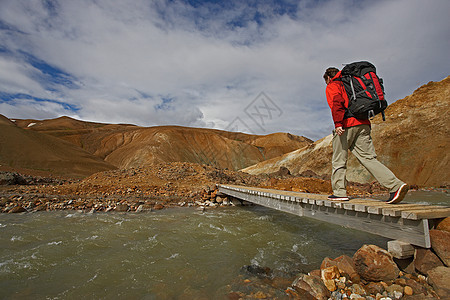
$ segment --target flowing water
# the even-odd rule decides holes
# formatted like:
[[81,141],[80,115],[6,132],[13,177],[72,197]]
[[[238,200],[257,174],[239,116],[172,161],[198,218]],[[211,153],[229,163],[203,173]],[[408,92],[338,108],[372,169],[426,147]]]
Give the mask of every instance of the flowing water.
[[[256,206],[213,209],[201,212],[193,208],[180,208],[144,213],[103,213],[89,214],[66,211],[33,213],[16,215],[0,214],[0,299],[201,299],[221,299],[230,291],[230,287],[242,273],[242,266],[255,265],[271,268],[274,275],[287,277],[319,267],[325,256],[334,258],[343,254],[351,255],[364,244],[375,244],[385,248],[387,239],[355,230],[349,229]],[[450,205],[450,195],[444,192],[418,192],[407,195],[407,202]]]

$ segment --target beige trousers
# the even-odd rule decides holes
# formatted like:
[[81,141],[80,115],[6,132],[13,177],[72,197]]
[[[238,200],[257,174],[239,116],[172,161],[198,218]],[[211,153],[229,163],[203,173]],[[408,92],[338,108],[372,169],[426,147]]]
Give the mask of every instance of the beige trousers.
[[333,131],[333,137],[332,144],[333,148],[332,167],[332,174],[331,179],[333,194],[336,196],[342,197],[347,195],[346,188],[347,183],[346,176],[346,169],[349,149],[354,154],[359,161],[380,184],[386,188],[391,192],[397,191],[401,186],[404,183],[396,177],[387,167],[377,160],[374,146],[370,135],[371,129],[369,125],[359,125],[353,127],[345,128],[345,132],[340,136]]

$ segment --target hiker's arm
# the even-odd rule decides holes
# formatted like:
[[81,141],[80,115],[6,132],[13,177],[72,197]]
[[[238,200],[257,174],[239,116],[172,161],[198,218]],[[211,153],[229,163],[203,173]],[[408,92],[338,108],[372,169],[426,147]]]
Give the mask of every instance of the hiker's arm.
[[335,129],[336,135],[337,133],[340,137],[344,132],[346,130],[341,127],[336,127]]
[[335,128],[342,127],[343,125],[344,116],[345,112],[345,99],[343,98],[338,86],[336,86],[332,83],[327,86],[326,92],[327,100],[331,110],[332,114],[333,121],[335,125]]

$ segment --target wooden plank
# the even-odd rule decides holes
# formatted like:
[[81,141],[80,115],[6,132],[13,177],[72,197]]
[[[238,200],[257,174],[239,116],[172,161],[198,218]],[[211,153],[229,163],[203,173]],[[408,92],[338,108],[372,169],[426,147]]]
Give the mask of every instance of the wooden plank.
[[326,200],[316,200],[316,205],[321,206],[325,205],[324,204],[324,201]]
[[367,208],[367,212],[371,214],[382,214],[382,207],[378,206],[368,206]]
[[360,212],[367,212],[367,206],[368,205],[364,204],[355,203],[354,210]]
[[344,209],[344,204],[347,202],[345,201],[333,201],[334,203],[334,207]]
[[424,210],[434,207],[429,205],[413,204],[397,204],[395,205],[391,205],[384,208],[383,209],[383,213],[384,215],[395,216],[401,216],[402,211],[415,210],[415,209]]
[[355,205],[356,204],[351,202],[347,202],[343,204],[343,208],[347,210],[354,210]]
[[324,206],[329,207],[334,207],[334,202],[330,200],[324,200]]
[[356,211],[364,212],[368,212],[374,214],[380,214],[382,213],[382,209],[393,205],[395,204],[388,204],[382,201],[360,201],[356,202],[357,201],[353,202],[355,204],[354,209]]
[[415,250],[414,246],[409,243],[406,243],[398,240],[394,240],[392,241],[388,241],[387,245],[388,251],[388,252],[392,254],[395,258],[402,259],[408,258],[414,256]]
[[406,211],[402,211],[401,217],[407,219],[415,220],[424,219],[428,219],[443,218],[450,217],[450,208],[441,208],[437,209],[415,210]]

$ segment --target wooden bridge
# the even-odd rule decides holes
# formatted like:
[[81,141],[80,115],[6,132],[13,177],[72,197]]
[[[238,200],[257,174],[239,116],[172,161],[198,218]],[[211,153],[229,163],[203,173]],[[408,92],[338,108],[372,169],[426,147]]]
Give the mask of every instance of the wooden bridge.
[[218,185],[219,192],[243,200],[274,209],[339,225],[346,227],[364,231],[382,236],[409,244],[427,248],[431,247],[429,232],[436,224],[439,219],[450,216],[450,207],[404,203],[390,204],[378,200],[357,198],[346,202],[328,200],[326,195],[313,194],[231,185]]

